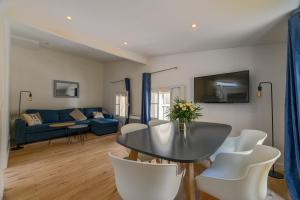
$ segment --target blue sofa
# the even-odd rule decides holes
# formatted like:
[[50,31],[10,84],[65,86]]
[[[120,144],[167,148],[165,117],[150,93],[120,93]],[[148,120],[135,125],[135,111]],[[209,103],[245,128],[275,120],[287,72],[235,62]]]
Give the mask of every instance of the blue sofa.
[[30,114],[35,113],[39,113],[44,124],[32,126],[27,126],[24,120],[18,118],[15,122],[16,132],[16,142],[17,146],[30,143],[39,141],[52,139],[66,136],[66,128],[62,128],[50,127],[49,125],[53,123],[69,122],[71,121],[77,124],[85,124],[89,125],[87,131],[91,131],[97,135],[102,135],[117,132],[119,123],[118,120],[114,119],[112,115],[104,114],[104,118],[100,118],[94,119],[92,113],[96,111],[101,112],[103,108],[99,107],[94,108],[79,108],[83,114],[87,117],[87,120],[81,121],[75,121],[69,114],[75,109],[52,110],[30,109],[24,113]]

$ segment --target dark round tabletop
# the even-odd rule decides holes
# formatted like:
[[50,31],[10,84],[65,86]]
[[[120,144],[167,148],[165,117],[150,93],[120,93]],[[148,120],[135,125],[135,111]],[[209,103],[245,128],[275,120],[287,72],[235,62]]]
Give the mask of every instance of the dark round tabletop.
[[177,162],[181,162],[186,163],[195,162],[207,159],[219,148],[231,131],[231,125],[203,122],[194,122],[190,124],[186,134],[180,133],[178,129],[178,124],[174,122],[167,123],[146,129],[133,132],[128,134],[122,135],[117,138],[117,142],[122,145],[133,150],[156,157]]

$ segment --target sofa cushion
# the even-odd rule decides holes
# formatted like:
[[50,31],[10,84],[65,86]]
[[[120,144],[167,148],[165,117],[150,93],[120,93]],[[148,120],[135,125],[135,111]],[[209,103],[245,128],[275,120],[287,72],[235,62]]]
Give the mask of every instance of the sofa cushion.
[[63,122],[70,121],[74,121],[74,120],[70,115],[70,113],[75,109],[62,109],[64,110],[59,110],[59,121]]
[[102,108],[100,107],[95,107],[93,108],[85,108],[83,109],[84,111],[85,116],[88,118],[93,118],[93,112],[102,112]]
[[30,109],[25,112],[28,114],[39,113],[42,119],[43,123],[48,123],[59,122],[59,112],[56,110],[44,110],[34,109]]
[[64,127],[60,128],[55,127],[51,127],[50,128],[49,123],[44,123],[46,124],[42,124],[33,126],[27,126],[25,129],[25,133],[32,134],[37,133],[41,133],[45,132],[52,131],[60,129],[64,129]]
[[94,126],[102,127],[111,126],[118,126],[119,123],[118,120],[112,119],[100,118],[96,118],[98,119],[92,119],[90,122],[91,125]]
[[90,119],[86,119],[88,120],[76,121],[76,124],[85,124],[89,125],[91,120]]

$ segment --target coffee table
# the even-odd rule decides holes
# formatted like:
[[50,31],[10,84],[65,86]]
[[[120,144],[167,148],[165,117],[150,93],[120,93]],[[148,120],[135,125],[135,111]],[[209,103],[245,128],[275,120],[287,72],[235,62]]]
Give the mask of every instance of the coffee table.
[[75,133],[75,136],[78,136],[81,143],[82,144],[84,144],[84,139],[87,138],[87,134],[86,134],[88,129],[88,125],[86,124],[78,124],[80,125],[75,125],[69,126],[67,127],[67,131],[68,143],[71,143],[71,138],[74,133]]
[[[57,128],[66,128],[70,126],[75,125],[75,123],[73,122],[64,122],[60,123],[54,123],[49,125],[50,127]],[[52,144],[51,143],[51,137],[48,141],[48,145]]]

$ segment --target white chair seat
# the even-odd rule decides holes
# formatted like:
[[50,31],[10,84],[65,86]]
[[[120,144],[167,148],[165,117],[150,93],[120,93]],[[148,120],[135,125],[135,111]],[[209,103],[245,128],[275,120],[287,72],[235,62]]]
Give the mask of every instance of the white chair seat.
[[267,195],[267,183],[268,173],[273,164],[280,156],[280,151],[272,147],[261,145],[256,145],[251,153],[247,154],[225,153],[221,153],[217,155],[215,161],[212,166],[196,177],[197,186],[200,190],[210,194],[222,200],[264,200]]

